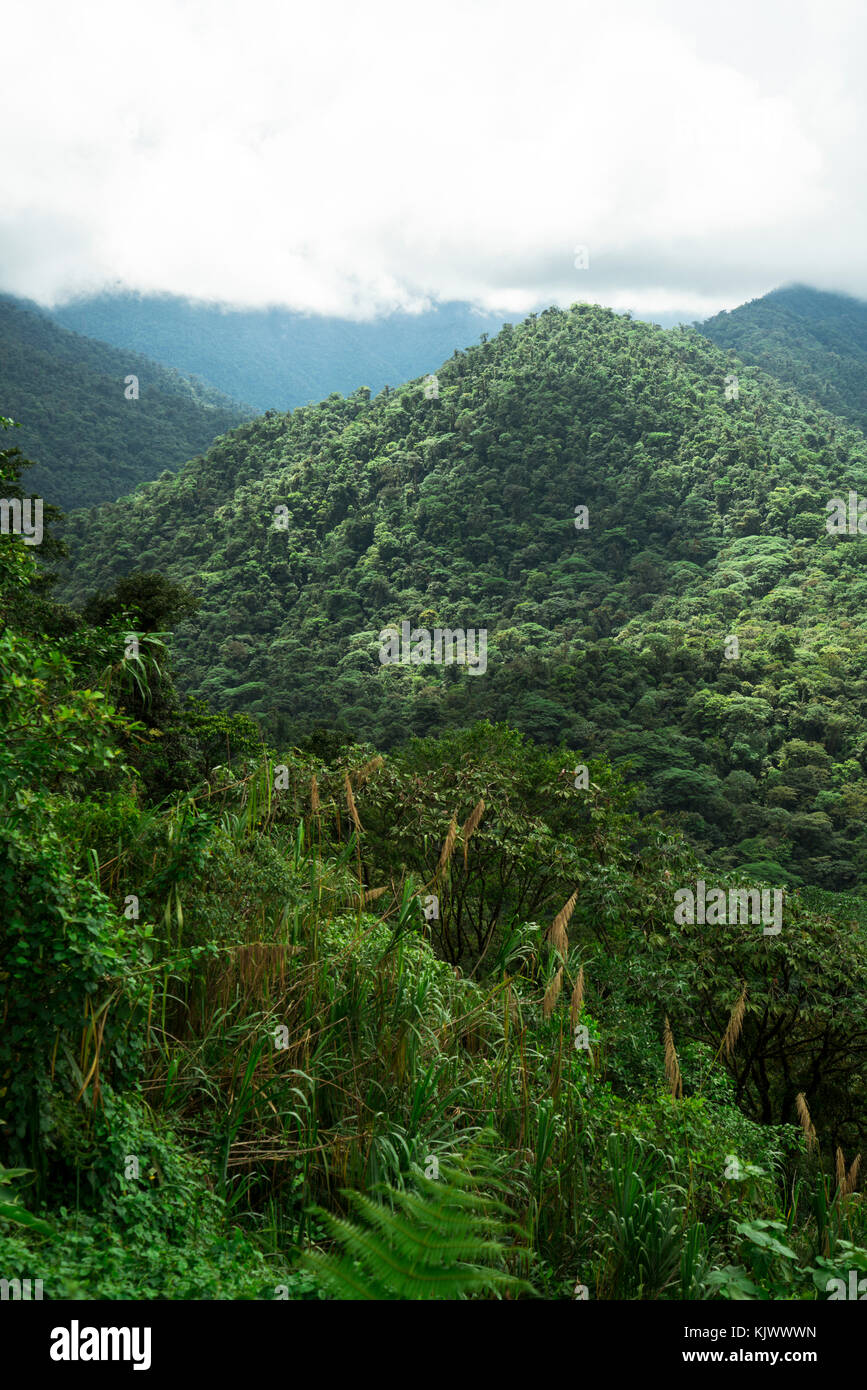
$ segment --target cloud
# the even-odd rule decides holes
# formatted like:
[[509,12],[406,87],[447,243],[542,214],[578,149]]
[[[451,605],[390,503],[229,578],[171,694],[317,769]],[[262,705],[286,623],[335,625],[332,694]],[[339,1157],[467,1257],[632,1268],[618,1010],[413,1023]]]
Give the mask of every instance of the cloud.
[[[147,7],[119,7],[97,0],[82,8],[34,0],[7,19],[7,63],[0,98],[5,193],[0,235],[4,287],[47,303],[111,283],[248,305],[279,303],[310,311],[362,315],[454,297],[517,313],[543,303],[591,299],[654,316],[698,317],[794,279],[867,297],[865,191],[858,172],[865,131],[862,81],[866,13],[848,0],[698,7],[676,0],[647,5],[615,0],[604,6],[572,0],[450,0],[424,7],[389,1],[321,0],[309,8],[274,0],[151,0]],[[575,269],[575,246],[588,247],[589,268]]]

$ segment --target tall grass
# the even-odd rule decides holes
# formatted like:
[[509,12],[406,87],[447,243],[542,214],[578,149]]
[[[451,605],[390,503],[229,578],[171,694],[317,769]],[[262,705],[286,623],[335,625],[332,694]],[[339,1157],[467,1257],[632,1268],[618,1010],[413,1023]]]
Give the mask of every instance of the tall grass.
[[[155,924],[154,957],[140,966],[150,985],[144,1093],[150,1107],[208,1164],[225,1209],[276,1254],[319,1253],[312,1263],[326,1281],[335,1272],[322,1250],[360,1249],[353,1219],[392,1238],[375,1213],[379,1201],[411,1214],[419,1192],[439,1208],[427,1172],[456,1173],[482,1133],[495,1136],[497,1189],[535,1289],[566,1298],[578,1277],[602,1298],[707,1297],[710,1260],[738,1257],[724,1217],[707,1222],[712,1201],[727,1201],[722,1175],[725,1139],[714,1134],[716,1112],[685,1094],[685,1070],[667,1017],[658,1043],[665,1084],[647,1101],[618,1097],[607,1082],[604,1038],[581,1050],[572,1036],[580,1019],[592,1029],[603,1002],[594,998],[588,942],[568,940],[577,888],[546,930],[511,919],[483,943],[487,969],[469,978],[435,953],[426,937],[422,900],[432,888],[448,900],[451,864],[460,848],[465,868],[486,806],[479,799],[460,829],[452,814],[429,882],[407,870],[385,884],[367,861],[363,792],[380,771],[381,759],[333,774],[304,770],[306,785],[282,803],[273,794],[274,764],[266,759],[248,774],[139,819],[137,844],[124,844],[93,872],[120,897],[138,891]],[[827,1255],[843,1230],[852,1241],[864,1227],[854,1158],[830,1192],[818,1168],[804,1169],[787,1205],[785,1221],[802,1224],[806,1244]],[[76,1065],[83,1087],[98,1087],[102,1012],[94,1008]],[[737,1049],[747,1001],[742,987],[712,1067]],[[799,1097],[801,1121],[812,1151],[813,1133],[805,1099]],[[479,1278],[476,1292],[507,1287]],[[375,1279],[385,1278],[378,1246]]]

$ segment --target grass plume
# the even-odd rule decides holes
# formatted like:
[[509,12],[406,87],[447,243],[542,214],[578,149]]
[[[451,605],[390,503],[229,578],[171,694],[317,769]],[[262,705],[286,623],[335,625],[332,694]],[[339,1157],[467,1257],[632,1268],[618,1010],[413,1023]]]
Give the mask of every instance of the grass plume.
[[664,1050],[665,1072],[669,1087],[670,1093],[675,1100],[683,1097],[682,1078],[679,1063],[669,1019],[666,1014],[664,1026]]

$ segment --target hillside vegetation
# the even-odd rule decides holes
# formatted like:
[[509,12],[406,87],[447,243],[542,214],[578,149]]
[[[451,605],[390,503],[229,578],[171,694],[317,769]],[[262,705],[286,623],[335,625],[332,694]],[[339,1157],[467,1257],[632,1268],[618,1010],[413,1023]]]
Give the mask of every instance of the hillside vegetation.
[[[63,593],[76,604],[131,569],[158,570],[195,590],[200,609],[176,628],[176,663],[181,688],[225,711],[252,714],[277,742],[304,742],[322,726],[385,751],[415,737],[456,730],[478,721],[507,722],[547,748],[562,743],[626,766],[643,785],[641,811],[665,810],[718,869],[747,868],[771,882],[855,890],[867,868],[867,740],[864,736],[867,551],[860,536],[828,534],[828,500],[867,490],[867,444],[860,433],[754,367],[743,366],[732,393],[732,358],[692,330],[662,330],[585,304],[551,310],[451,358],[438,372],[436,396],[421,380],[371,399],[365,390],[245,425],[173,477],[146,484],[130,499],[70,517],[65,532],[71,552]],[[485,672],[460,665],[381,663],[380,632],[407,621],[415,628],[486,629]]]
[[[363,601],[393,613],[399,604],[376,586],[428,579],[447,604],[463,584],[489,586],[511,543],[518,546],[499,602],[564,603],[568,628],[538,655],[527,645],[527,614],[510,607],[512,673],[488,697],[532,712],[521,692],[539,672],[566,715],[560,738],[535,743],[499,721],[447,727],[473,712],[461,684],[400,670],[378,718],[443,710],[438,734],[383,751],[323,734],[306,749],[175,692],[169,630],[191,612],[191,594],[160,575],[134,572],[75,613],[53,601],[50,581],[20,537],[0,534],[0,885],[0,1096],[0,1264],[6,1278],[42,1278],[47,1298],[372,1298],[817,1299],[867,1268],[867,1220],[858,1187],[865,1114],[867,984],[863,900],[814,889],[788,892],[779,933],[750,922],[692,925],[675,915],[676,893],[711,871],[656,812],[642,812],[634,783],[575,737],[574,686],[615,705],[618,674],[659,670],[689,689],[711,665],[667,664],[646,635],[594,636],[634,594],[638,520],[623,506],[640,486],[654,562],[688,567],[676,601],[698,594],[698,556],[740,543],[747,472],[787,495],[775,434],[816,456],[804,473],[831,466],[838,428],[756,382],[750,416],[714,405],[719,356],[690,336],[668,338],[581,310],[506,334],[500,346],[445,368],[440,404],[358,398],[241,430],[177,483],[151,485],[128,510],[165,547],[173,497],[188,499],[176,551],[201,564],[208,516],[218,547],[237,537],[240,563],[277,496],[290,499],[296,524],[273,553],[266,525],[250,573],[266,618],[278,593],[311,595],[293,609],[301,640],[342,621],[346,575],[374,547]],[[590,461],[601,479],[590,509],[599,549],[569,550],[558,529],[591,479]],[[510,374],[474,407],[468,379],[501,354]],[[774,663],[754,622],[767,696],[713,691],[708,700],[773,699]],[[16,495],[22,460],[8,449],[0,457],[5,494]],[[582,678],[569,642],[613,666]],[[322,664],[317,692],[326,709],[343,674]],[[651,425],[687,421],[664,446]],[[418,462],[388,444],[416,438]],[[573,439],[558,466],[551,437]],[[525,435],[536,441],[523,465],[515,460]],[[584,762],[589,778],[576,789],[571,769]],[[607,594],[597,563],[613,559]],[[546,390],[536,369],[550,350]],[[729,478],[723,505],[711,485]]]
[[823,292],[800,285],[781,288],[727,313],[723,312],[695,327],[721,347],[732,350],[745,363],[758,366],[867,433],[867,303],[851,297]]
[[[0,397],[6,410],[22,428],[15,433],[22,452],[40,461],[29,476],[27,487],[53,505],[69,509],[115,499],[133,490],[140,482],[174,469],[207,449],[216,438],[249,417],[251,412],[197,381],[160,366],[137,353],[118,350],[57,326],[37,309],[5,296],[0,297]],[[138,399],[126,395],[134,390],[129,377],[137,377]]]

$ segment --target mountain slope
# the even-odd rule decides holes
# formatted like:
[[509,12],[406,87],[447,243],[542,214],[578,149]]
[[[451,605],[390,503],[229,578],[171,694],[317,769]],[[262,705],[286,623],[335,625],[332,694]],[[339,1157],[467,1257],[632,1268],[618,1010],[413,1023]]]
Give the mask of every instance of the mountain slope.
[[[251,721],[178,705],[160,632],[183,597],[168,584],[130,584],[127,607],[76,618],[50,602],[34,551],[14,536],[0,538],[0,610],[13,620],[0,634],[0,883],[0,995],[3,999],[0,1266],[14,1279],[38,1270],[54,1299],[310,1299],[336,1289],[358,1298],[487,1295],[510,1269],[533,1282],[529,1294],[564,1302],[587,1270],[596,1300],[812,1299],[846,1285],[851,1267],[867,1268],[864,1198],[851,1192],[867,1137],[867,903],[849,894],[787,893],[782,934],[766,936],[755,919],[711,927],[679,918],[680,885],[705,878],[705,867],[653,817],[636,815],[630,786],[601,759],[591,762],[589,794],[577,794],[562,776],[583,754],[537,747],[504,726],[479,725],[383,755],[352,746],[333,758],[262,744]],[[769,1261],[768,1231],[783,1231],[786,1261]],[[130,613],[145,627],[140,654],[128,651]],[[18,461],[0,448],[5,485],[16,487]]]
[[[15,435],[17,446],[39,465],[27,474],[27,487],[63,509],[95,504],[131,491],[141,481],[177,467],[210,446],[214,439],[250,416],[250,412],[215,391],[132,352],[118,350],[61,328],[31,305],[0,296],[0,409],[23,426]],[[138,378],[138,399],[127,399],[125,381],[130,375]]]
[[727,313],[721,313],[696,327],[720,347],[733,350],[743,361],[760,367],[832,411],[851,421],[867,434],[867,303],[851,297],[823,292],[800,285],[782,288]]
[[346,394],[364,384],[375,392],[424,372],[455,349],[476,341],[483,332],[496,333],[502,324],[502,317],[478,314],[469,304],[447,303],[420,314],[395,313],[367,322],[298,313],[283,309],[242,310],[165,295],[109,293],[68,303],[51,311],[57,323],[123,348],[135,349],[180,370],[196,374],[233,397],[247,401],[260,410],[275,408],[283,410],[321,399],[334,390]]
[[[768,873],[838,888],[858,883],[867,869],[867,744],[863,732],[867,554],[858,537],[828,535],[826,501],[867,485],[867,444],[862,436],[753,367],[742,369],[738,400],[726,399],[727,355],[693,331],[663,330],[587,305],[545,312],[444,364],[437,399],[426,398],[421,381],[371,400],[364,391],[243,427],[173,478],[145,485],[132,499],[71,518],[67,533],[74,561],[66,593],[76,599],[133,567],[154,568],[195,585],[202,610],[177,630],[178,668],[187,688],[226,708],[256,713],[281,737],[302,738],[321,723],[336,724],[383,747],[482,717],[509,722],[545,744],[560,742],[629,761],[648,787],[644,807],[666,809],[721,864],[761,864]],[[473,673],[460,664],[382,664],[379,633],[405,620],[415,628],[487,629],[486,670]],[[581,505],[590,509],[588,529],[576,530]]]

